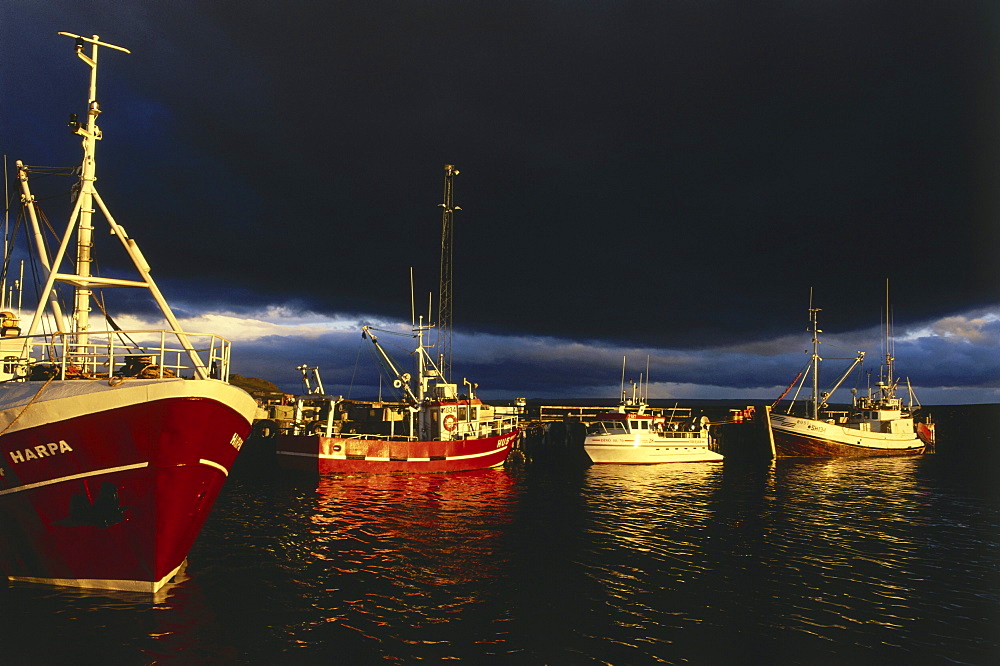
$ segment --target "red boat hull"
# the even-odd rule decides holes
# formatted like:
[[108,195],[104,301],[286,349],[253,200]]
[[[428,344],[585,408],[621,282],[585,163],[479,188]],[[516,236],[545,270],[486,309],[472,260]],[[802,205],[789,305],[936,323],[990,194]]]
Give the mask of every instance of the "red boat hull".
[[917,434],[921,441],[929,446],[933,446],[936,442],[936,430],[934,424],[920,422],[916,424]]
[[313,435],[276,435],[276,453],[279,466],[286,470],[314,474],[365,473],[432,473],[466,471],[496,467],[504,463],[520,431],[516,429],[506,434],[478,439],[443,441],[406,441],[328,437]]
[[[0,565],[9,580],[147,592],[155,592],[181,568],[250,429],[249,396],[228,386],[187,396],[175,395],[197,382],[184,381],[166,390],[174,396],[102,410],[98,409],[7,432],[0,436],[0,535]],[[103,388],[95,393],[38,402],[37,410],[68,413],[80,402],[96,403],[110,395]],[[135,395],[155,396],[159,391],[150,385]],[[207,396],[221,392],[222,400]],[[226,397],[237,399],[228,405]]]

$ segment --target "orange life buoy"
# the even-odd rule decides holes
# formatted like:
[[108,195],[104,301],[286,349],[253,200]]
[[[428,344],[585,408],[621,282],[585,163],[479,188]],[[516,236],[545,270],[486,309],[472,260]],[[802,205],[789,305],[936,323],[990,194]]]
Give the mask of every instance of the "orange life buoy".
[[449,431],[453,431],[456,427],[457,419],[454,414],[449,414],[444,417],[443,423],[445,430]]

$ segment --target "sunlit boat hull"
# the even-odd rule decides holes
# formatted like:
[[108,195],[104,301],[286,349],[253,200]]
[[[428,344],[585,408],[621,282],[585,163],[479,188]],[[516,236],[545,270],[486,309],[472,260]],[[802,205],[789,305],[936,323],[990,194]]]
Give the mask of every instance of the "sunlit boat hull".
[[10,581],[155,593],[181,569],[249,431],[256,404],[244,391],[215,380],[162,379],[158,380],[129,380],[118,386],[91,380],[22,383],[6,385],[0,406],[0,423],[8,424],[0,439],[0,566]]
[[926,445],[916,432],[896,433],[869,432],[832,423],[788,415],[771,413],[770,418],[777,457],[858,457],[912,455],[923,454]]
[[697,462],[718,462],[724,459],[723,455],[709,449],[709,439],[703,437],[674,440],[646,441],[636,444],[633,437],[622,438],[619,442],[614,436],[594,436],[585,438],[584,448],[591,461],[596,464],[651,464]]
[[276,455],[279,467],[291,471],[313,474],[376,473],[433,473],[467,471],[499,466],[504,463],[520,432],[516,429],[505,434],[477,439],[442,441],[409,441],[331,437],[316,435],[276,435]]

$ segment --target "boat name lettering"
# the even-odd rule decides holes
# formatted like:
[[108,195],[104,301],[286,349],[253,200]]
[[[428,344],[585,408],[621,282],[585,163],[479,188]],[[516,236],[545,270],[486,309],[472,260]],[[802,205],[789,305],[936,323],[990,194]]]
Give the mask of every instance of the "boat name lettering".
[[235,432],[230,442],[230,444],[239,452],[245,440],[237,434]]
[[53,442],[19,450],[10,451],[9,456],[13,463],[17,464],[32,460],[74,451],[64,439],[57,442]]
[[512,433],[508,435],[500,438],[499,438],[497,442],[496,449],[502,449],[509,445],[514,438],[516,433]]
[[825,426],[818,425],[812,424],[808,424],[807,427],[810,430],[817,431],[821,431],[821,432],[826,430]]

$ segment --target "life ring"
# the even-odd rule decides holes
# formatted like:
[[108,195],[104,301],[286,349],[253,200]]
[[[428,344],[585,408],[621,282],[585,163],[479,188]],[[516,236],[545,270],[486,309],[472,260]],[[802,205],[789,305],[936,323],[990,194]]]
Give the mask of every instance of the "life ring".
[[323,421],[317,420],[311,422],[307,424],[306,429],[307,434],[312,435],[321,435],[325,434],[326,430],[326,423]]
[[444,429],[450,432],[456,429],[457,419],[454,414],[448,414],[444,417],[443,424]]
[[262,438],[270,438],[275,436],[278,432],[278,427],[276,422],[270,419],[262,419],[254,423],[252,428],[251,435]]

